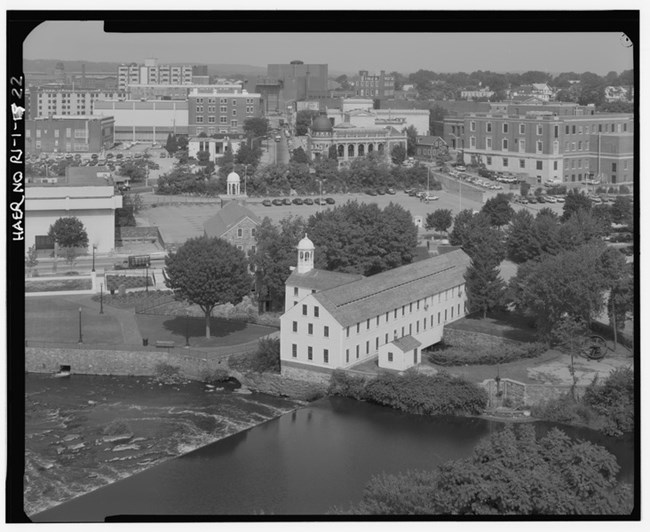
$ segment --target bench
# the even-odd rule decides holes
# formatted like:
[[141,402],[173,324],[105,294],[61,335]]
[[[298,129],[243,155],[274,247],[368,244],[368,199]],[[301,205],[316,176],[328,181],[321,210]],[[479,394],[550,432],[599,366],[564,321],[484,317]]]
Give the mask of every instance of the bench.
[[155,344],[157,348],[171,348],[175,347],[175,342],[173,341],[156,341],[156,344]]

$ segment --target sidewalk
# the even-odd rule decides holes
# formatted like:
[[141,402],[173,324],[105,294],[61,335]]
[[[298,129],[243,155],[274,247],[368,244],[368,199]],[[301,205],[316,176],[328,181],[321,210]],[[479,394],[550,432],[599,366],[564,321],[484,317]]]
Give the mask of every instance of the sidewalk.
[[[123,343],[129,345],[142,345],[142,336],[137,325],[134,310],[120,309],[107,305],[103,305],[103,313],[113,317],[119,322],[122,334]],[[92,296],[84,296],[82,297],[75,297],[75,303],[87,308],[91,309],[95,312],[99,312],[100,308],[100,303],[92,300]]]

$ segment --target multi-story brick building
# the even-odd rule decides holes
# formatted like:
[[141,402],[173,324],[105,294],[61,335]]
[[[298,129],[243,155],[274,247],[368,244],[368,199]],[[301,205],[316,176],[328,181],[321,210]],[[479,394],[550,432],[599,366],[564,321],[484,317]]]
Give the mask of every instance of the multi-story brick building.
[[48,153],[99,152],[103,149],[110,149],[114,144],[114,126],[115,122],[113,116],[52,116],[26,120],[25,125],[25,133],[26,151],[30,154]]
[[224,93],[214,90],[193,90],[188,97],[188,124],[189,134],[193,136],[203,133],[209,135],[217,133],[242,133],[245,120],[262,116],[262,102],[260,93],[249,93],[245,91],[234,93]]
[[359,79],[357,87],[357,95],[363,97],[377,99],[392,99],[395,93],[394,84],[395,81],[394,76],[387,74],[383,70],[378,74],[363,70],[359,72]]
[[66,115],[89,115],[94,113],[94,105],[97,100],[107,100],[123,98],[125,93],[113,90],[76,89],[70,86],[59,86],[57,87],[31,87],[26,92],[26,110],[27,118],[35,118],[53,115],[61,116]]
[[419,364],[422,359],[422,349],[441,341],[445,325],[466,315],[465,273],[471,259],[460,249],[368,277],[353,274],[314,269],[315,245],[305,236],[297,246],[298,264],[285,283],[285,312],[281,317],[281,342],[280,353],[282,373],[288,374],[295,370],[330,372],[337,368],[348,368],[377,356],[379,367],[402,371]]
[[127,64],[122,64],[118,66],[118,89],[123,91],[126,90],[128,85],[135,84],[157,84],[161,85],[186,84],[191,84],[193,81],[193,72],[203,72],[203,69],[194,65],[185,64],[181,65],[158,64],[157,59],[147,59],[144,64],[133,63]]
[[629,114],[599,114],[580,116],[558,116],[544,112],[530,112],[523,116],[510,116],[498,114],[473,114],[445,120],[445,139],[452,149],[463,149],[465,161],[483,164],[489,169],[499,171],[508,171],[536,178],[538,183],[549,181],[580,182],[592,179],[607,184],[631,183],[633,174],[633,116]]

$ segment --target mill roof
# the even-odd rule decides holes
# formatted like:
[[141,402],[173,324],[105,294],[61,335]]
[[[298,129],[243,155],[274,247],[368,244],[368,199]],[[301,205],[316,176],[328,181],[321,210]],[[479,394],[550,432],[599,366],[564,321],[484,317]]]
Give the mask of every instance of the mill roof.
[[209,237],[221,237],[222,235],[245,219],[248,218],[258,225],[261,223],[260,219],[251,211],[247,208],[242,206],[235,202],[231,202],[227,204],[211,218],[204,223],[204,228],[205,234]]
[[458,250],[403,266],[314,294],[314,298],[344,327],[372,318],[391,310],[435,294],[463,283],[465,272],[471,260],[462,250]]
[[325,270],[313,269],[305,273],[298,273],[295,269],[286,281],[287,286],[292,286],[320,291],[326,290],[354,282],[364,278],[364,276],[359,274],[353,274],[338,272],[333,272]]

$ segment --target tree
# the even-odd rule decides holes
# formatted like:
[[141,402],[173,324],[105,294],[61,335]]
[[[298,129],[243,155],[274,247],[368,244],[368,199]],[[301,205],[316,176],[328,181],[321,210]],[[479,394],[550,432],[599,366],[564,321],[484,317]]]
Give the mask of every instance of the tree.
[[336,160],[338,159],[338,155],[336,146],[335,145],[331,145],[328,150],[328,158],[332,160]]
[[383,473],[372,478],[364,490],[361,502],[343,513],[370,515],[520,515],[628,515],[633,509],[632,487],[617,480],[619,469],[615,456],[599,445],[569,438],[564,432],[554,428],[540,438],[531,425],[521,424],[516,426],[509,425],[480,442],[469,457],[444,463],[431,471],[413,471],[395,474]]
[[306,228],[305,222],[301,217],[290,217],[280,219],[279,225],[275,225],[267,216],[263,219],[256,232],[256,252],[252,255],[251,260],[255,270],[256,284],[256,291],[262,307],[264,302],[268,303],[270,310],[280,310],[284,307],[285,283],[291,272],[290,268],[296,264],[296,243],[304,236]]
[[593,206],[591,213],[594,220],[598,222],[604,232],[611,230],[612,218],[612,209],[609,205],[605,204],[597,204]]
[[563,317],[567,316],[575,320],[579,319],[589,324],[593,318],[603,308],[603,294],[606,284],[600,271],[599,261],[603,250],[602,245],[591,244],[569,251],[563,251],[555,255],[547,255],[538,262],[530,261],[519,266],[517,275],[510,280],[510,295],[517,309],[535,320],[538,333],[541,339],[550,342],[552,330]]
[[132,182],[140,182],[144,181],[147,175],[147,171],[145,165],[136,161],[124,163],[120,168],[119,175],[129,178]]
[[574,189],[567,192],[563,209],[562,221],[568,220],[571,216],[571,215],[579,210],[591,211],[591,200],[584,194],[575,189]]
[[440,232],[446,232],[451,227],[453,219],[453,212],[449,209],[438,209],[433,212],[428,214],[426,218],[425,226],[427,230],[433,229]]
[[443,136],[443,123],[444,119],[448,116],[449,112],[443,107],[437,104],[430,109],[430,113],[429,120],[430,131],[432,135]]
[[489,218],[491,225],[498,227],[500,227],[508,224],[514,213],[514,211],[510,205],[509,197],[505,194],[499,193],[494,197],[487,200],[481,210],[482,213],[486,214]]
[[520,195],[525,197],[526,196],[527,196],[530,189],[530,184],[524,181],[523,180],[520,184]]
[[178,146],[178,150],[187,150],[188,148],[189,140],[188,135],[176,135],[176,141]]
[[250,147],[245,143],[241,143],[235,157],[235,162],[238,164],[246,164],[254,166],[252,167],[257,167],[260,161],[262,153],[261,149],[257,147]]
[[609,297],[607,303],[608,315],[614,334],[614,341],[615,347],[617,342],[617,330],[624,328],[627,313],[633,309],[633,276],[622,253],[618,250],[613,248],[608,248],[603,251],[600,258],[599,269],[602,276],[604,285],[609,291]]
[[391,159],[394,164],[402,164],[406,158],[407,154],[406,150],[402,144],[396,144],[391,151]]
[[206,338],[210,338],[210,315],[216,305],[230,303],[236,305],[250,292],[251,284],[246,258],[243,252],[225,240],[205,237],[190,238],[174,252],[165,257],[166,285],[179,296],[193,304],[197,304],[205,314]]
[[417,129],[412,125],[402,131],[406,133],[407,139],[407,156],[414,156],[416,153],[417,136],[418,134]]
[[473,216],[468,226],[466,239],[463,245],[463,249],[472,259],[465,275],[469,311],[473,312],[480,311],[484,319],[487,315],[487,312],[501,305],[505,294],[505,284],[500,277],[499,265],[505,257],[505,249],[500,232],[490,225],[488,216],[483,213]]
[[268,119],[259,117],[254,117],[245,119],[243,125],[243,129],[246,135],[249,139],[266,136],[268,133],[269,124]]
[[467,240],[468,231],[469,225],[474,215],[471,209],[466,209],[461,211],[455,216],[453,228],[449,236],[450,244],[454,246],[462,246]]
[[526,209],[522,209],[512,216],[511,224],[508,230],[506,242],[506,253],[508,260],[518,264],[538,258],[541,253],[541,248],[537,233],[535,229],[535,219],[531,213]]
[[39,264],[38,257],[38,252],[36,248],[35,244],[28,248],[28,250],[25,256],[25,266],[28,270],[30,276],[33,275],[34,268]]
[[171,133],[169,133],[167,139],[165,147],[170,156],[173,156],[174,154],[178,149],[178,144],[176,138],[176,136]]
[[307,134],[308,130],[312,123],[313,119],[319,116],[319,111],[309,110],[302,110],[297,112],[296,117],[296,136],[302,136]]
[[617,196],[611,208],[611,216],[614,223],[627,225],[631,225],[633,219],[632,204],[631,199],[625,196]]
[[399,205],[391,203],[382,210],[375,204],[348,202],[341,206],[314,214],[308,220],[307,231],[318,251],[316,258],[316,267],[328,270],[371,275],[412,262],[417,244],[417,228],[413,223],[410,213]]
[[302,147],[297,147],[292,153],[291,161],[296,163],[303,164],[310,164],[311,162],[309,158]]
[[216,161],[219,167],[219,176],[224,178],[233,171],[234,167],[234,158],[231,144],[229,141],[224,151],[224,155]]
[[88,235],[82,222],[77,217],[64,217],[56,220],[49,228],[48,235],[59,247],[66,248],[86,248],[88,245]]

